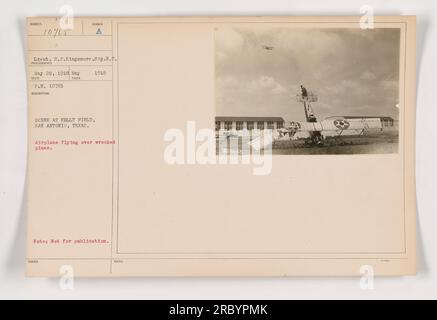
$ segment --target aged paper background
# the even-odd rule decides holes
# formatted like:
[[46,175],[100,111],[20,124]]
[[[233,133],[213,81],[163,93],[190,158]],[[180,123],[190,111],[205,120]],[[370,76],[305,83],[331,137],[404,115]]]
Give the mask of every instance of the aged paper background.
[[[186,120],[194,120],[200,129],[214,126],[214,28],[226,25],[260,27],[264,25],[297,28],[358,28],[359,18],[90,18],[76,19],[75,28],[70,36],[49,37],[41,34],[59,23],[54,18],[32,18],[28,20],[29,78],[29,191],[28,276],[57,276],[62,265],[72,265],[76,275],[98,276],[175,275],[201,276],[206,275],[259,276],[276,275],[360,275],[360,266],[371,265],[379,275],[411,274],[415,272],[414,118],[415,108],[415,26],[413,17],[381,17],[376,20],[376,27],[401,28],[400,131],[399,153],[382,155],[274,156],[272,173],[267,176],[252,176],[252,167],[245,165],[221,166],[190,165],[170,166],[163,161],[164,133],[169,127],[185,130]],[[65,81],[63,89],[48,89],[50,96],[31,94],[42,90],[31,79],[33,68],[48,68],[33,64],[35,56],[57,55],[66,51],[71,55],[105,55],[117,57],[115,61],[99,63],[98,68],[104,67],[107,76],[96,81],[92,76],[85,81]],[[42,129],[33,127],[35,119],[45,117],[92,117],[96,122],[85,129]],[[57,146],[49,151],[36,151],[34,141],[47,140],[114,140],[115,144],[101,145]],[[67,239],[102,239],[107,243],[63,243]],[[91,73],[96,70],[96,63],[89,72],[86,62],[75,62],[74,68]],[[319,190],[316,201],[310,189],[316,185]],[[96,26],[103,28],[103,34],[95,35]]]

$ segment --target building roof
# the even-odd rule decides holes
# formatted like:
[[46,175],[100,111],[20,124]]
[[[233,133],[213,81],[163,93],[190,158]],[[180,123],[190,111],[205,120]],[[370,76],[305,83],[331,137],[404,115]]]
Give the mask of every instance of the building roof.
[[217,121],[252,121],[256,122],[257,121],[273,121],[277,122],[279,121],[283,121],[285,120],[281,117],[245,117],[225,116],[216,116],[215,119]]

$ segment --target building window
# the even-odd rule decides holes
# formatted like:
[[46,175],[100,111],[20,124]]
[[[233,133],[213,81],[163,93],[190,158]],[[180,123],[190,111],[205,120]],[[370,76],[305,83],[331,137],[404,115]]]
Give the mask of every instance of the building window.
[[284,122],[282,121],[278,121],[277,124],[277,129],[280,129],[284,127]]
[[226,121],[225,124],[225,129],[228,130],[232,130],[232,122],[230,121]]
[[258,121],[257,124],[257,129],[262,130],[264,130],[264,122],[260,121]]
[[274,122],[272,121],[268,121],[267,124],[267,128],[271,130],[275,129],[274,128]]
[[254,128],[254,122],[253,121],[249,121],[248,123],[247,121],[247,130],[253,130]]
[[221,122],[220,121],[216,121],[215,124],[215,130],[218,131],[221,129]]
[[236,130],[243,130],[243,121],[237,121],[236,124]]

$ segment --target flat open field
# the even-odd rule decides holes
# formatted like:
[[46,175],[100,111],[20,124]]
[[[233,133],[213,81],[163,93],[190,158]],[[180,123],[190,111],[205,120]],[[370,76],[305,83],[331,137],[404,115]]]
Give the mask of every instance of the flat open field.
[[398,153],[398,136],[393,134],[382,134],[384,135],[366,136],[356,136],[337,138],[327,138],[324,146],[313,146],[307,145],[302,141],[275,141],[272,152],[275,154],[377,154]]

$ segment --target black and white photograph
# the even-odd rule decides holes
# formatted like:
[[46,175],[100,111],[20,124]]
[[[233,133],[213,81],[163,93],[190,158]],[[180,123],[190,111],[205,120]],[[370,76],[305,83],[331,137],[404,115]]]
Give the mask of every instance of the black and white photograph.
[[215,29],[215,73],[216,107],[215,129],[218,140],[241,139],[249,135],[250,143],[268,130],[272,134],[271,145],[273,154],[382,154],[398,152],[400,92],[400,50],[401,30],[397,28],[384,28],[364,29],[357,28],[320,28],[316,29],[294,28],[248,28],[228,27]]

